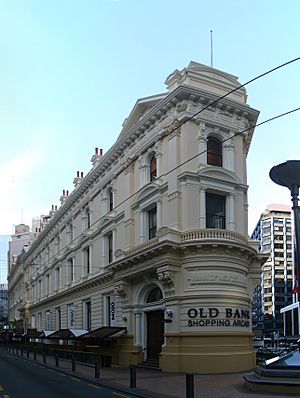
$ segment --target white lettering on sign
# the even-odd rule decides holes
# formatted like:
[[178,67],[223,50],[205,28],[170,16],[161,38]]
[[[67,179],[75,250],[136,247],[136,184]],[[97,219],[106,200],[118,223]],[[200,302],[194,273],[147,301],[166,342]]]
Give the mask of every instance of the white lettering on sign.
[[110,295],[110,326],[116,326],[116,310],[115,295]]

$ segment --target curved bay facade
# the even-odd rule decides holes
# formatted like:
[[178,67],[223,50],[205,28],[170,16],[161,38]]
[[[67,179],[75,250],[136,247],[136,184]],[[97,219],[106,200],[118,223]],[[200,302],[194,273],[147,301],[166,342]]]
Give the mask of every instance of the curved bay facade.
[[250,369],[256,364],[252,346],[251,303],[252,291],[259,282],[261,259],[257,253],[257,243],[248,240],[246,159],[258,113],[246,104],[246,92],[242,87],[221,100],[215,101],[240,85],[236,77],[192,61],[186,69],[174,71],[166,80],[167,92],[138,100],[130,113],[116,142],[106,154],[97,151],[92,158],[92,168],[85,177],[78,172],[74,180],[75,189],[68,195],[63,195],[61,208],[52,212],[50,221],[25,253],[21,255],[9,275],[10,313],[21,317],[25,327],[34,327],[40,330],[57,330],[61,328],[73,328],[91,330],[104,326],[122,326],[128,329],[108,351],[116,364],[126,365],[146,361],[158,364],[164,370],[191,372],[220,372]]

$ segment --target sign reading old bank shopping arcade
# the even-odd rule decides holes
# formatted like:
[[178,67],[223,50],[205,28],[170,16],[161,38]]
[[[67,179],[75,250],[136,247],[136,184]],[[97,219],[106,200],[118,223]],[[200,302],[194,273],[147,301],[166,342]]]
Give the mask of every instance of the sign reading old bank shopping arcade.
[[206,308],[192,308],[188,309],[187,313],[188,317],[188,327],[250,327],[250,312],[248,309],[232,308],[224,308],[220,309],[215,307],[210,307]]

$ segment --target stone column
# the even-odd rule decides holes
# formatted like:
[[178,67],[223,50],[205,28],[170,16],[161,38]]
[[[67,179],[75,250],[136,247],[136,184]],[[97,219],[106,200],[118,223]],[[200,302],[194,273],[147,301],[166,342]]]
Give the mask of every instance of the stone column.
[[158,200],[157,203],[157,231],[159,230],[162,224],[161,215],[162,217],[161,210],[161,200]]
[[142,314],[141,312],[137,312],[133,315],[135,315],[135,345],[139,345],[140,347],[142,344],[142,333],[141,329],[142,324],[141,319],[142,321]]
[[200,186],[199,203],[200,208],[199,209],[199,216],[200,214],[199,221],[199,228],[201,229],[205,229],[206,227],[206,187],[204,186]]
[[146,212],[144,210],[140,209],[140,243],[143,243],[145,241],[145,237],[146,223],[145,224],[146,218]]
[[228,197],[228,220],[226,228],[232,231],[235,231],[235,214],[234,199],[234,195],[230,194]]

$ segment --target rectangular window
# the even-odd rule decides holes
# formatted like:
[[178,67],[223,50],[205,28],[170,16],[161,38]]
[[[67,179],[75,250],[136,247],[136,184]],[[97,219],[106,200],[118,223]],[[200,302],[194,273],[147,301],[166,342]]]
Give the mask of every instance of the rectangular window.
[[90,248],[88,245],[83,251],[83,257],[84,271],[84,275],[85,275],[89,274],[91,270],[90,255]]
[[148,226],[149,224],[148,231],[148,237],[149,239],[153,239],[156,235],[157,229],[157,207],[154,208],[148,211]]
[[107,259],[108,263],[111,263],[113,260],[113,234],[111,233],[110,232],[107,236]]
[[68,227],[67,233],[68,235],[68,243],[72,243],[74,239],[74,228],[72,224],[71,223]]
[[49,274],[47,274],[45,280],[45,293],[47,297],[50,293],[50,278]]
[[55,288],[57,291],[60,287],[61,281],[61,276],[60,269],[58,266],[55,270]]
[[225,202],[226,198],[224,196],[212,194],[210,193],[206,193],[206,228],[226,229],[225,228]]
[[74,258],[70,258],[72,259],[68,259],[67,265],[68,267],[68,282],[71,283],[74,281]]
[[56,328],[57,330],[61,329],[61,310],[62,309],[58,308],[56,310]]
[[91,330],[91,301],[88,301],[84,302],[84,329],[89,330]]
[[50,311],[47,311],[46,314],[46,330],[51,330],[51,328],[50,321],[51,323],[50,315]]
[[75,328],[75,324],[76,312],[75,306],[73,303],[68,305],[68,328]]
[[38,282],[38,299],[41,299],[42,297],[42,282],[40,279]]

